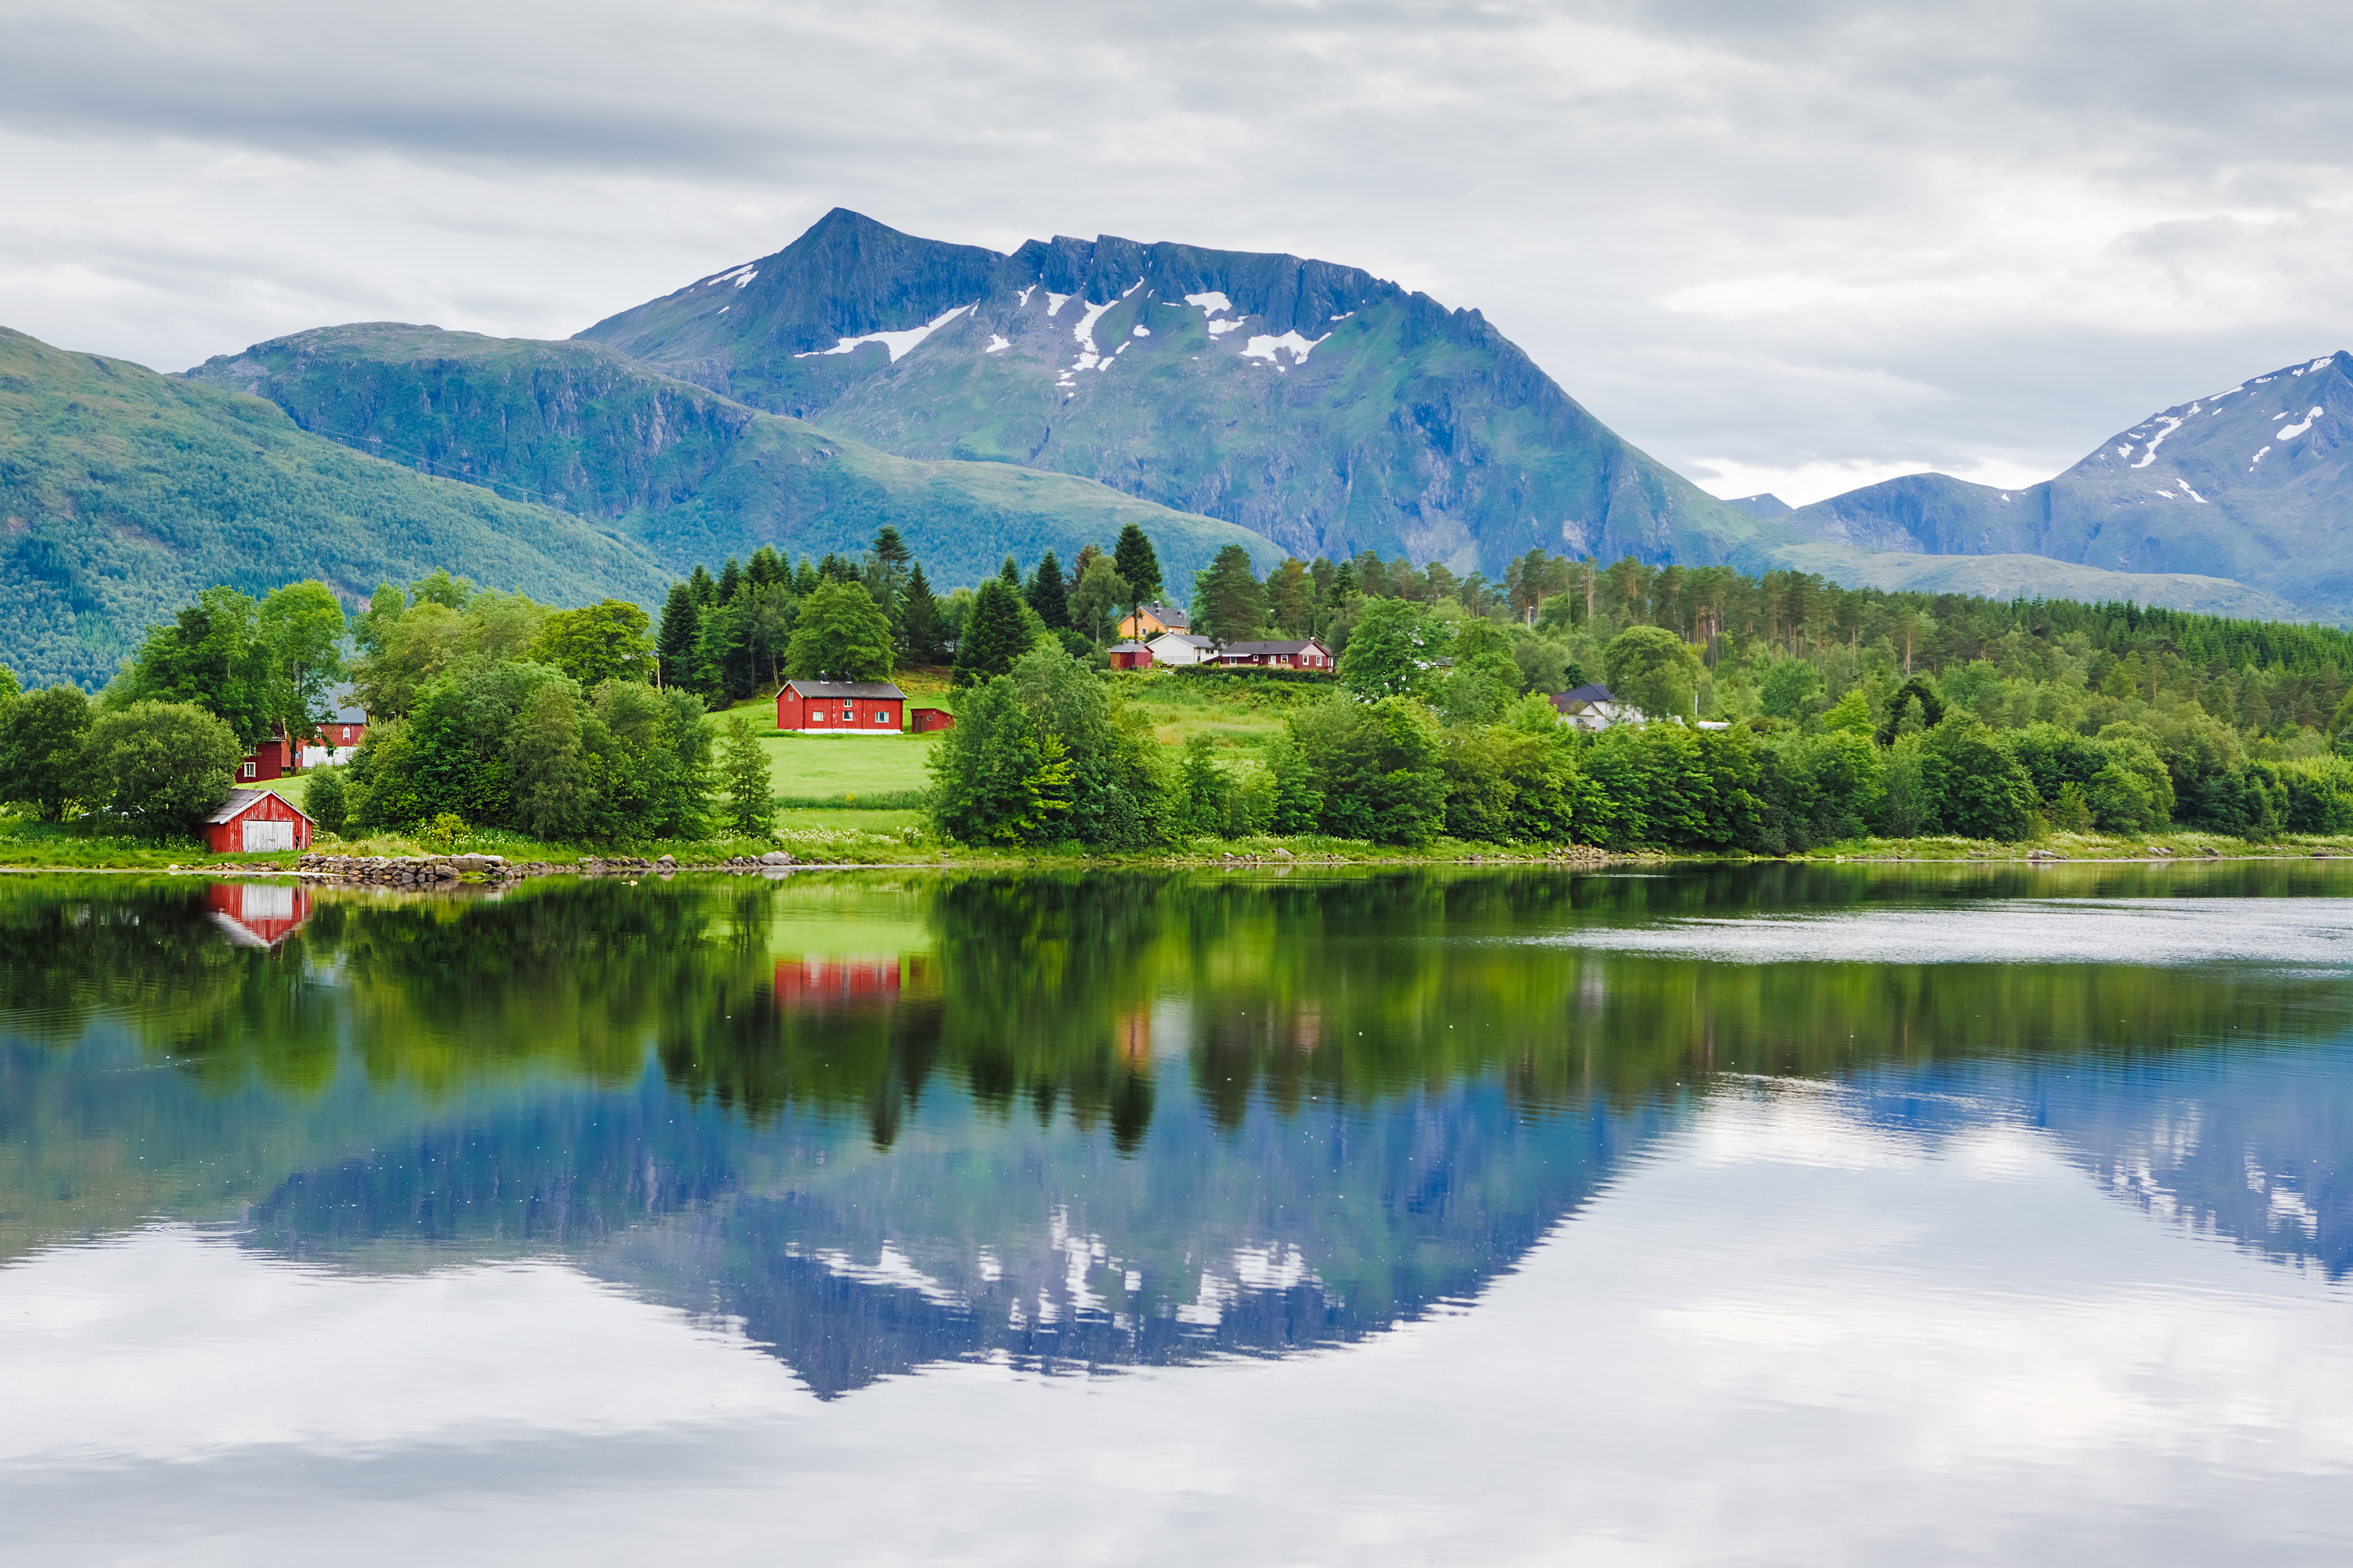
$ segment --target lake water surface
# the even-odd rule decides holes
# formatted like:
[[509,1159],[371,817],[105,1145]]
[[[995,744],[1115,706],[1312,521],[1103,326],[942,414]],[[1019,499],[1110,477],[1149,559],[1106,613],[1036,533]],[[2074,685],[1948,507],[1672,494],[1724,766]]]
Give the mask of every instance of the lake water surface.
[[26,1563],[2342,1563],[2353,1539],[2353,867],[2274,862],[2160,867],[1839,868],[996,877],[895,873],[531,886],[500,899],[99,879],[0,881],[0,1562]]

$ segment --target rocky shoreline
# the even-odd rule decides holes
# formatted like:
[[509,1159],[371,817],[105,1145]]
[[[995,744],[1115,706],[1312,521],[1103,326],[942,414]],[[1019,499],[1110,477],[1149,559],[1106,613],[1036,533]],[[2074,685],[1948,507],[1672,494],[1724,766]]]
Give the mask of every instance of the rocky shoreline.
[[[760,857],[734,857],[723,861],[681,864],[674,858],[583,857],[575,862],[512,862],[501,856],[469,854],[410,857],[361,857],[305,854],[297,860],[296,874],[323,880],[404,888],[454,886],[467,882],[508,883],[544,876],[612,876],[664,875],[682,869],[727,871],[737,874],[782,871],[801,863],[784,851],[771,851]],[[250,872],[249,866],[224,868]]]

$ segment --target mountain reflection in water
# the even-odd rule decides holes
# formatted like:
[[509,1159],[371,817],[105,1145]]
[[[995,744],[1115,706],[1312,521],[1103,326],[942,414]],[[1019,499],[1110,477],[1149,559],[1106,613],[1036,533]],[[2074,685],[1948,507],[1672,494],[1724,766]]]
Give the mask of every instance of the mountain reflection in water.
[[[1478,1293],[1710,1095],[1792,1079],[1828,1084],[1840,1115],[1936,1145],[1996,1121],[2046,1130],[2118,1201],[2337,1279],[2353,1259],[2346,1150],[2343,976],[2353,962],[2322,921],[2265,946],[2234,900],[2334,899],[2352,884],[2335,868],[2248,865],[2042,870],[1765,867],[1628,878],[1548,872],[1022,876],[873,874],[532,886],[502,897],[413,897],[269,885],[21,880],[0,884],[0,1260],[156,1218],[236,1221],[244,1246],[336,1268],[402,1272],[478,1258],[554,1256],[646,1299],[740,1326],[823,1395],[947,1359],[990,1357],[1041,1368],[1155,1363],[1346,1342]],[[2109,946],[2019,952],[2015,932],[2063,895],[2114,927]],[[2171,933],[2154,955],[2128,922],[2147,917]]]

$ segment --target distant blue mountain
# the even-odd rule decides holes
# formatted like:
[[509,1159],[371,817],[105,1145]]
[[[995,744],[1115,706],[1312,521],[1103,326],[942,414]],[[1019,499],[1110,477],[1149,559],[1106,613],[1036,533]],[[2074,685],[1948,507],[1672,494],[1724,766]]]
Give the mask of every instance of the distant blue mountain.
[[2172,406],[2116,435],[2054,479],[2009,490],[1929,472],[1864,487],[1794,510],[1785,521],[1823,541],[1865,550],[1969,557],[2023,552],[2116,572],[2194,574],[2236,580],[2321,616],[2353,614],[2353,355],[2341,352],[2275,370],[2205,397]]

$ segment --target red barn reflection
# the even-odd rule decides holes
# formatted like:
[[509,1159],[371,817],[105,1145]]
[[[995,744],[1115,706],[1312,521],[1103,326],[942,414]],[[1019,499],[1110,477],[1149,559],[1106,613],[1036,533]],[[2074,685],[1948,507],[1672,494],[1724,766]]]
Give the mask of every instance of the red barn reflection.
[[237,945],[272,949],[306,921],[311,911],[311,892],[307,885],[256,881],[211,883],[208,889],[209,918]]
[[896,1003],[902,990],[902,963],[898,958],[795,958],[778,959],[775,973],[775,994],[780,1008],[792,1012],[840,1010]]

